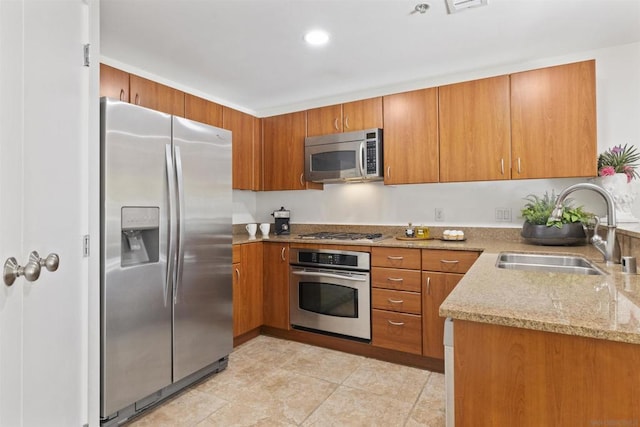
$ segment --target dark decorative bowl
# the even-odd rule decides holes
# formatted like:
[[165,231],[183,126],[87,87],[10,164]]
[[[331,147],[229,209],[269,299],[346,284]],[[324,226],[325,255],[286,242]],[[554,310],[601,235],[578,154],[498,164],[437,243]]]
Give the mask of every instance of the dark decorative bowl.
[[578,245],[587,243],[586,235],[582,223],[573,223],[565,224],[560,228],[552,226],[541,225],[537,225],[525,222],[520,235],[529,243],[540,245],[562,246],[565,245]]

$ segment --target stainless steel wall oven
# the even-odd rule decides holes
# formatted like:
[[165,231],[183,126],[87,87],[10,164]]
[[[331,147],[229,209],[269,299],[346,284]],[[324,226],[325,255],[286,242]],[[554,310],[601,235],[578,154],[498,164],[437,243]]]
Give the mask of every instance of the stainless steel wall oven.
[[299,329],[346,337],[369,342],[371,338],[370,254],[365,252],[318,249],[303,249],[293,248],[290,252],[290,319],[292,327]]

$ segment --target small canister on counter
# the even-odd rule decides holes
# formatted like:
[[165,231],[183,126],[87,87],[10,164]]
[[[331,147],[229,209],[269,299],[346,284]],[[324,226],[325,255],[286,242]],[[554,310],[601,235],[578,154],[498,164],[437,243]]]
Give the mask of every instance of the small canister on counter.
[[429,238],[429,227],[419,226],[416,229],[416,237],[418,238],[425,239]]

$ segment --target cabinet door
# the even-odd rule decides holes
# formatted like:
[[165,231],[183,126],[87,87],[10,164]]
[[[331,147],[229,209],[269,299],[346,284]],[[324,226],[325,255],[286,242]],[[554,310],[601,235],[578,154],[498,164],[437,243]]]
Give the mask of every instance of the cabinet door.
[[447,182],[510,179],[510,144],[511,140],[510,121],[509,76],[505,75],[496,77],[443,86],[438,89],[440,138],[440,182]]
[[257,184],[259,173],[259,166],[261,166],[261,152],[255,148],[261,142],[255,140],[255,132],[256,118],[250,115],[230,108],[224,107],[223,112],[223,123],[222,127],[232,131],[233,143],[233,189],[254,190],[259,189]]
[[439,359],[444,359],[444,348],[443,344],[444,330],[444,318],[439,316],[439,307],[453,289],[462,278],[462,274],[443,273],[426,271],[422,273],[424,287],[422,293],[423,302],[422,305],[422,311],[423,355],[426,356]]
[[304,143],[306,124],[306,111],[298,112],[264,118],[263,123],[263,178],[264,190],[298,190],[307,188],[307,184],[304,179]]
[[[220,105],[202,98],[197,97],[190,94],[185,94],[184,97],[184,114],[185,118],[218,127],[223,127],[223,107]],[[235,145],[235,133],[233,141]]]
[[121,100],[119,101],[129,102],[129,73],[123,71],[100,63],[100,97],[107,97]]
[[595,60],[581,62],[518,73],[511,75],[512,176],[513,179],[597,176],[596,113],[595,88]]
[[342,132],[343,131],[342,120],[342,105],[338,104],[339,105],[334,105],[307,110],[307,129],[306,136],[312,136],[323,135]]
[[342,105],[342,122],[344,132],[383,127],[383,116],[382,97],[378,97],[346,103]]
[[148,108],[177,116],[184,117],[184,93],[178,90],[143,78],[132,74],[130,76],[130,102]]
[[282,329],[290,329],[289,310],[289,244],[268,243],[264,243],[264,289],[263,293],[264,301],[264,325]]
[[263,322],[263,247],[262,243],[242,244],[240,248],[241,253],[240,257],[242,261],[233,265],[234,273],[233,316],[233,321],[234,337],[241,335],[261,326]]
[[385,184],[402,184],[438,182],[438,167],[439,163],[438,148],[438,139],[437,88],[432,88],[391,95],[383,97],[384,145]]

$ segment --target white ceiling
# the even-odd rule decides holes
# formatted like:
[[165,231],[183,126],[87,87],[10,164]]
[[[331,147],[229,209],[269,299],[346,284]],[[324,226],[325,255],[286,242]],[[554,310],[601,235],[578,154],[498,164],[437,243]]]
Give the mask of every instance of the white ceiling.
[[[411,13],[420,1],[312,0],[101,0],[101,54],[105,63],[120,64],[158,76],[224,104],[237,107],[261,116],[297,109],[301,105],[323,105],[322,100],[428,78],[579,52],[640,41],[640,0],[489,0],[488,6],[470,9],[451,15],[446,13],[445,0],[426,0],[430,7],[426,14]],[[308,47],[302,39],[304,32],[313,28],[322,28],[330,32],[330,44],[319,48]]]

